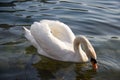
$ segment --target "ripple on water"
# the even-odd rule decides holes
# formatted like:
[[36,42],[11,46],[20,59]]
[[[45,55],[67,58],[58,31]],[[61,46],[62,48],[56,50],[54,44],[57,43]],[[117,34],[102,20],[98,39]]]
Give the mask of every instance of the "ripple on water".
[[[54,80],[58,79],[59,80],[93,80],[117,80],[120,78],[119,73],[120,75],[120,62],[119,64],[120,56],[120,49],[119,51],[120,39],[119,35],[120,33],[120,15],[120,11],[119,0],[111,0],[107,1],[103,0],[97,1],[99,0],[88,0],[90,1],[84,0],[0,0],[0,54],[0,80],[34,80],[46,80],[50,79]],[[37,53],[37,50],[25,39],[24,34],[22,27],[25,26],[30,29],[30,25],[35,21],[39,21],[42,19],[48,19],[59,20],[70,26],[74,33],[78,35],[83,35],[87,36],[95,48],[97,54],[98,60],[99,69],[96,73],[92,70],[91,69],[91,64],[89,63],[85,64],[67,63],[62,62],[49,59],[45,57],[36,55],[38,56],[34,58],[33,57],[33,61],[34,65],[29,64],[29,67],[27,63],[31,61],[32,54]]]

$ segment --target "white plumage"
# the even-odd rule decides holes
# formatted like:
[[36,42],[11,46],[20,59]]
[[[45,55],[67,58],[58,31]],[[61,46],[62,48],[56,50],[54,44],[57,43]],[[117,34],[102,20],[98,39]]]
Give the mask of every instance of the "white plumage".
[[[65,24],[59,21],[49,20],[42,20],[39,22],[34,22],[31,26],[30,30],[29,30],[24,27],[25,31],[25,36],[32,44],[35,48],[37,48],[39,54],[43,55],[50,58],[62,61],[77,62],[84,62],[88,61],[88,58],[91,57],[95,59],[96,59],[96,54],[94,49],[88,39],[84,36],[75,36],[74,34],[69,27]],[[82,49],[81,44],[84,45],[85,49],[85,50]]]

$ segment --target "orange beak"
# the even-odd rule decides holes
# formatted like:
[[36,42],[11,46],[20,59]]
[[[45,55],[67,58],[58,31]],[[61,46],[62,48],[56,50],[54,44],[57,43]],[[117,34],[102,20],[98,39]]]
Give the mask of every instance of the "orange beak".
[[96,70],[98,69],[98,67],[97,63],[91,62],[92,64],[93,69]]

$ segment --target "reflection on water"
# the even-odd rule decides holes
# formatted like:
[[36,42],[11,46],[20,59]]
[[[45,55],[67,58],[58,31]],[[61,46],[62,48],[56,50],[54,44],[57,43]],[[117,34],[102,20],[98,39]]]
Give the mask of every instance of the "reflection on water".
[[[102,0],[98,1],[99,0],[88,0],[90,1],[82,0],[29,0],[0,0],[0,55],[0,80],[119,80],[120,76],[119,77],[120,71],[120,52],[119,48],[120,42],[120,35],[119,37],[120,31],[120,22],[120,1],[118,0],[110,0],[106,1]],[[24,36],[24,32],[22,27],[25,26],[29,28],[31,24],[35,21],[38,21],[42,19],[46,19],[59,20],[70,26],[70,27],[76,35],[83,34],[81,35],[86,35],[93,45],[94,46],[97,53],[98,59],[99,70],[95,73],[91,68],[91,67],[90,63],[81,64],[75,63],[62,62],[53,60],[40,55],[36,55],[37,52],[35,48],[26,40]]]

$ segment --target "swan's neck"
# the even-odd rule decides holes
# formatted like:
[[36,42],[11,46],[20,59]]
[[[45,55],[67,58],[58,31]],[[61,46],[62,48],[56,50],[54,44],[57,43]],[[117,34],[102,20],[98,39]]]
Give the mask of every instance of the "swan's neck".
[[[82,36],[77,36],[74,41],[74,50],[77,56],[79,56],[81,62],[85,62],[88,61],[88,57],[92,57],[96,59],[96,54],[93,47],[92,46],[86,37]],[[84,51],[82,47],[82,45],[84,47]]]

